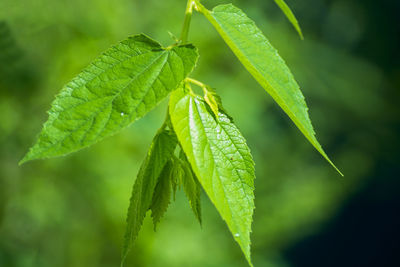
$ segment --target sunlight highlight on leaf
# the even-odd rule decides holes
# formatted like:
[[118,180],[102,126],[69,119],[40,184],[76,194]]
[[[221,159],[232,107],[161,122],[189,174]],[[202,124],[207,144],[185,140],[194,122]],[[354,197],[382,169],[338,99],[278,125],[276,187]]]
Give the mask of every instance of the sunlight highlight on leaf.
[[198,57],[197,49],[193,45],[176,46],[166,49],[162,48],[160,44],[144,35],[136,35],[125,40],[106,51],[63,88],[54,101],[50,110],[48,120],[44,125],[37,142],[22,160],[21,164],[30,160],[64,155],[91,145],[108,136],[113,135],[150,111],[173,90],[177,88],[182,81],[193,69]]
[[207,103],[201,98],[192,94],[185,93],[183,89],[178,89],[171,94],[170,101],[170,113],[172,125],[180,143],[195,174],[207,194],[228,226],[234,238],[241,248],[247,260],[251,266],[250,251],[250,237],[252,218],[254,207],[254,163],[248,147],[245,140],[237,128],[223,112],[217,118],[209,111]]
[[211,12],[199,3],[199,10],[208,19],[243,65],[256,80],[272,97],[287,114],[299,129],[310,142],[335,169],[342,175],[326,154],[317,140],[308,113],[308,109],[302,93],[290,70],[275,48],[270,43],[253,21],[241,10],[231,4],[216,6]]

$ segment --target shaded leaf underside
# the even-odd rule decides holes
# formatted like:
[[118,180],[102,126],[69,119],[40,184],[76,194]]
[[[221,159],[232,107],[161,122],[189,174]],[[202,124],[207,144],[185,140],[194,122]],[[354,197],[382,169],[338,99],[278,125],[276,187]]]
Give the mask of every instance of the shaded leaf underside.
[[171,189],[171,179],[172,161],[168,161],[165,165],[161,173],[154,191],[152,201],[150,208],[152,212],[151,216],[153,217],[154,230],[156,230],[157,225],[167,210],[168,206],[170,203],[172,190]]
[[[177,145],[176,135],[170,131],[165,130],[155,136],[147,155],[139,171],[137,178],[133,187],[127,219],[127,225],[122,255],[122,263],[123,263],[132,245],[138,234],[144,219],[147,212],[155,202],[163,202],[164,208],[153,206],[153,213],[156,209],[155,218],[156,223],[162,215],[165,208],[165,199],[163,194],[162,199],[154,199],[155,188],[164,169],[167,163],[171,158]],[[160,187],[159,190],[164,190],[165,188]]]
[[179,158],[181,167],[183,172],[182,181],[183,189],[189,201],[190,206],[196,218],[200,224],[202,224],[201,209],[201,186],[198,181],[186,157],[182,150]]

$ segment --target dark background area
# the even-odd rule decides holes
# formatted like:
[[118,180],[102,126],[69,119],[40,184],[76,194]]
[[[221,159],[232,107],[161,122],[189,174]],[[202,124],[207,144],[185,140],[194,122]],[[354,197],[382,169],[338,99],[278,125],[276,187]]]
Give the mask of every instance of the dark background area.
[[[374,133],[374,138],[371,142],[377,142],[378,151],[368,151],[373,153],[376,161],[374,170],[365,177],[366,184],[346,200],[334,218],[325,224],[323,229],[293,245],[284,252],[286,256],[294,266],[400,266],[399,252],[400,226],[400,206],[399,181],[400,173],[398,152],[400,147],[398,135],[400,128],[398,108],[394,110],[387,108],[387,116],[363,129],[356,117],[350,121],[357,130],[362,129],[366,132]],[[398,106],[400,74],[399,69],[400,55],[399,51],[400,43],[400,2],[388,0],[380,1],[378,5],[375,1],[348,1],[350,5],[354,4],[362,7],[365,13],[363,14],[366,32],[354,46],[347,51],[357,56],[364,58],[378,66],[387,74],[387,80],[382,86],[383,95],[394,107]],[[333,45],[342,45],[333,37],[324,38],[324,33],[320,26],[312,29],[323,39]],[[376,132],[376,128],[386,129],[393,129],[394,136],[386,131]],[[303,22],[312,25],[312,19],[306,17]],[[331,5],[336,1],[329,1]],[[343,131],[344,136],[348,128]]]
[[[306,40],[301,41],[292,27],[272,0],[231,1],[246,12],[260,27],[288,64],[304,93],[318,138],[328,154],[345,175],[342,179],[307,142],[287,117],[243,68],[205,19],[198,14],[194,14],[189,40],[198,46],[201,57],[193,77],[212,85],[223,98],[225,107],[234,118],[252,150],[256,164],[256,205],[252,237],[252,255],[255,266],[399,266],[400,183],[399,150],[400,117],[398,105],[400,82],[400,1],[391,0],[376,1],[368,0],[286,0],[299,20]],[[46,111],[60,88],[106,48],[130,35],[143,32],[167,45],[172,43],[168,33],[179,34],[186,2],[182,0],[99,0],[21,1],[1,0],[0,8],[0,266],[11,267],[46,266],[118,266],[127,209],[131,189],[139,167],[154,134],[164,118],[165,103],[128,129],[89,148],[61,158],[37,161],[18,167],[18,162],[33,142],[47,116]],[[147,218],[126,266],[247,266],[239,249],[206,195],[202,195],[204,226],[200,228],[190,210],[183,194],[179,194],[154,234],[151,221]],[[203,1],[208,8],[228,1]]]

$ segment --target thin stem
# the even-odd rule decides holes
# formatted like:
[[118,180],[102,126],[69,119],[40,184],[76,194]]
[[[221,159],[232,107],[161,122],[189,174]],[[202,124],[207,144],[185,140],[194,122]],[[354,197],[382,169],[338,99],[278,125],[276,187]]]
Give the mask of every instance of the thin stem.
[[188,0],[186,9],[184,21],[180,38],[181,42],[181,44],[185,44],[187,42],[190,25],[192,13],[193,11],[193,7],[195,4],[196,3],[192,0]]
[[185,81],[189,83],[191,83],[203,88],[204,87],[205,87],[207,86],[203,83],[197,80],[187,77],[186,79],[185,77]]
[[197,80],[187,77],[186,79],[185,77],[185,82],[187,83],[191,83],[197,86],[201,87],[205,95],[206,93],[207,95],[208,90],[207,89],[207,85],[206,85],[203,83]]

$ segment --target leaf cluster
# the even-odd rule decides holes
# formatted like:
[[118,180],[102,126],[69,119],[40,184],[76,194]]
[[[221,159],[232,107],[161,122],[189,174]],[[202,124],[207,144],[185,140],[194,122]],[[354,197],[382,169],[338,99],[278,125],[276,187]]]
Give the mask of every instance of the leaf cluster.
[[[246,69],[283,110],[315,148],[333,165],[317,140],[308,113],[308,109],[299,87],[285,62],[256,25],[243,11],[231,4],[216,6],[213,10],[209,10],[196,0],[188,2],[181,40],[165,48],[156,41],[143,34],[130,37],[107,50],[65,86],[56,97],[49,111],[49,117],[40,134],[37,141],[21,161],[23,163],[30,160],[65,155],[91,145],[120,131],[144,116],[169,95],[169,102],[166,119],[154,138],[139,171],[133,187],[127,219],[127,226],[122,255],[123,263],[138,234],[146,214],[150,210],[155,228],[165,213],[178,188],[183,188],[197,221],[202,222],[200,196],[203,189],[220,214],[251,266],[250,247],[250,236],[254,205],[254,187],[255,171],[253,159],[245,139],[223,107],[221,98],[213,87],[189,77],[196,65],[199,54],[196,47],[191,44],[185,44],[193,10],[200,12],[209,21]],[[276,1],[302,37],[297,21],[284,1]],[[203,88],[203,95],[196,94],[192,89],[192,85]]]

